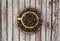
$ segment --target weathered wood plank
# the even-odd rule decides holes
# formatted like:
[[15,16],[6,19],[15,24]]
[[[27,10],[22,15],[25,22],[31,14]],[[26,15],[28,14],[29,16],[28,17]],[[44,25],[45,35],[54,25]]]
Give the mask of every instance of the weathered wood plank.
[[12,41],[12,0],[8,0],[8,41]]
[[37,0],[31,0],[31,8],[35,8],[36,1],[35,3],[35,1]]
[[[17,11],[18,9],[17,16],[19,14],[20,10],[20,0],[18,0],[17,3]],[[20,41],[20,30],[19,28],[19,32],[18,35],[19,33],[18,37],[19,41]]]
[[39,10],[39,12],[42,12],[42,0],[36,0],[36,4],[35,2],[37,10]]
[[58,13],[59,11],[58,16],[58,40],[56,41],[60,41],[60,0],[59,1],[59,6]]
[[26,41],[26,35],[25,37],[26,34],[20,31],[20,41]]
[[13,9],[12,7],[13,11],[13,34],[12,38],[13,36],[13,41],[19,41],[19,29],[18,29],[16,20],[18,12],[18,7],[17,0],[13,0]]
[[36,33],[36,40],[34,41],[41,41],[41,31],[40,31]]
[[[52,13],[53,17],[53,23],[55,20],[54,27],[55,25],[54,29],[55,28],[56,31],[56,27],[55,24],[56,26],[56,23],[54,15]],[[54,2],[53,4],[53,11],[52,11],[54,14],[55,11],[55,7],[56,9],[55,5],[56,6]],[[52,32],[52,41],[56,40],[54,38],[54,32]],[[56,0],[52,0],[54,1]]]
[[47,0],[47,6],[46,4],[47,8],[46,6],[47,10],[46,11],[47,13],[45,18],[47,19],[45,19],[46,23],[46,31],[45,29],[46,33],[46,38],[45,36],[46,41],[51,41],[51,8],[50,4],[51,0]]
[[2,41],[7,41],[6,34],[6,0],[2,0],[2,7],[1,5],[2,12],[1,10],[2,16]]
[[31,41],[31,34],[26,34],[26,41]]
[[20,0],[20,13],[24,8],[24,0]]
[[[42,15],[42,0],[36,0],[36,4],[35,2],[37,10],[39,10],[39,13],[40,11]],[[36,33],[36,40],[34,41],[41,41],[41,30],[43,29],[40,29],[40,31]],[[43,26],[43,25],[42,24],[42,26]],[[41,27],[40,26],[40,28],[41,28]]]
[[52,35],[52,41],[57,41],[58,37],[57,39],[58,29],[57,23],[58,21],[57,22],[58,14],[58,0],[53,0],[53,12],[52,17],[53,15],[53,19],[52,26],[53,24]]
[[2,1],[0,0],[0,41],[2,41],[2,15],[1,10],[2,6],[1,8]]
[[46,2],[47,4],[46,0],[42,0],[42,12],[43,20],[43,24],[41,32],[41,41],[45,41],[45,36],[46,38],[45,33],[45,27],[46,15],[46,8],[47,10],[46,6]]
[[31,35],[31,41],[35,41],[35,33],[34,33],[32,34]]
[[[30,4],[30,0],[25,0],[25,3],[26,7],[24,8],[29,8]],[[26,41],[31,41],[31,34],[26,34]]]
[[[26,34],[24,33],[20,30],[20,41],[26,41]],[[24,5],[24,0],[20,0],[20,12],[25,8]]]
[[29,8],[30,2],[30,0],[26,0],[25,2],[26,4],[26,8]]
[[[12,1],[12,0],[8,0],[6,1],[6,0],[2,0],[2,6],[1,6],[2,11],[1,12],[2,12],[2,41],[60,41],[60,0],[53,0],[53,3],[51,2],[51,0],[20,0],[18,1],[18,0],[14,0]],[[42,28],[41,31],[37,32],[37,33],[33,33],[33,34],[26,34],[19,30],[17,26],[16,19],[18,14],[25,8],[25,5],[27,9],[31,5],[32,8],[35,8],[35,5],[36,5],[36,7],[39,11],[42,12],[42,15],[43,17],[42,18],[43,18],[43,25],[42,25]],[[30,3],[30,1],[32,2]],[[7,8],[7,6],[9,7]],[[53,9],[51,10],[51,8]],[[51,27],[53,28],[51,29]],[[51,30],[53,31],[51,32]],[[8,1],[8,3],[7,2]],[[24,2],[24,1],[26,1]],[[20,2],[18,3],[18,2]],[[54,4],[52,5],[52,4]],[[7,9],[9,9],[7,10]],[[43,10],[41,11],[41,10]],[[7,13],[7,12],[9,12]],[[53,12],[51,13],[51,12]],[[52,16],[51,15],[52,14]],[[53,19],[51,20],[51,19]],[[7,21],[7,20],[9,20]],[[51,23],[51,22],[53,22]],[[51,34],[51,33],[53,33]],[[58,13],[59,12],[59,13]]]
[[[35,2],[37,0],[30,0],[31,9],[32,8],[36,8],[35,5],[36,5]],[[32,34],[31,35],[31,39],[29,40],[34,41],[35,41],[35,33],[34,33]]]

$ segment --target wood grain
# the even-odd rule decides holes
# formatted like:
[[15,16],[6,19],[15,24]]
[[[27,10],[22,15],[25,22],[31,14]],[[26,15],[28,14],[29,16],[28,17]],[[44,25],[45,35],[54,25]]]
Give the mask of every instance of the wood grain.
[[45,36],[46,41],[51,41],[51,8],[50,4],[51,0],[46,0],[47,4],[46,5],[47,10],[46,8],[46,14],[47,12],[45,19],[46,17],[45,21],[46,27],[45,29],[46,33],[45,31],[46,36],[45,34],[46,38]]
[[8,0],[8,31],[7,29],[8,33],[8,41],[12,41],[12,0]]
[[53,15],[52,26],[53,24],[52,31],[52,41],[57,41],[58,37],[57,39],[58,31],[58,24],[57,26],[58,22],[58,18],[57,20],[58,16],[58,8],[59,10],[58,5],[59,7],[58,2],[60,1],[56,0],[53,0],[53,12],[52,17]]
[[[2,41],[60,41],[60,0],[2,0],[1,4],[1,8],[0,6],[1,9],[2,19]],[[35,8],[39,10],[42,14],[43,21],[41,29],[39,32],[31,34],[28,34],[24,33],[20,30],[19,29],[17,26],[16,19],[18,14],[25,8],[29,8],[30,6],[30,4],[32,8]]]
[[17,2],[17,0],[13,0],[13,9],[12,7],[13,11],[12,17],[13,19],[13,30],[12,28],[13,32],[13,40],[11,41],[19,41],[19,29],[18,29],[16,20],[18,12],[18,8],[16,7],[18,7]]
[[2,18],[1,7],[1,2],[2,4],[1,0],[0,1],[0,41],[2,41]]
[[[35,2],[36,6],[36,7],[39,11],[39,13],[40,11],[42,15],[42,0],[36,0],[36,4]],[[36,36],[36,41],[41,41],[41,33],[42,27],[39,28],[41,28],[40,31],[39,31],[35,34]],[[43,26],[43,25],[42,24],[42,26]]]
[[[20,41],[26,41],[26,34],[24,33],[20,30]],[[20,12],[25,8],[24,5],[24,0],[20,0],[20,7],[18,8],[20,8],[19,12]]]
[[46,8],[47,10],[46,6],[46,2],[47,4],[46,0],[42,0],[42,9],[43,21],[43,25],[41,31],[41,41],[45,41],[46,40],[45,37],[46,37],[45,34],[45,27],[46,15]]
[[58,15],[58,36],[57,34],[58,38],[57,36],[58,40],[56,41],[60,41],[60,0],[59,0],[59,4]]
[[[32,1],[33,0],[30,0],[31,2],[31,8],[35,8],[35,0]],[[35,41],[35,33],[34,33],[32,34],[31,35],[31,41]]]
[[1,5],[2,9],[1,7],[2,11],[1,10],[2,13],[2,41],[7,41],[6,38],[7,40],[6,35],[6,0],[2,0],[2,7]]

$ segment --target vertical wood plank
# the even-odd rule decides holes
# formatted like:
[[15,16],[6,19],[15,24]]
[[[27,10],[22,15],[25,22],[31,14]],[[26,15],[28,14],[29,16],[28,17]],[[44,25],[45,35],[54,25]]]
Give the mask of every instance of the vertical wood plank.
[[37,0],[31,0],[31,8],[35,8],[35,3],[36,5],[35,1]]
[[[42,15],[42,0],[36,0],[36,4],[35,2],[36,6],[36,7],[39,11],[39,13],[40,11]],[[43,29],[40,29],[40,31],[36,33],[36,40],[34,41],[41,41],[41,30]],[[41,26],[40,28],[42,28]],[[43,27],[43,24],[42,25]]]
[[25,37],[26,39],[26,37],[24,33],[20,31],[20,41],[26,41]]
[[[26,41],[31,41],[31,34],[26,34]],[[30,0],[26,0],[25,2],[26,4],[26,8],[29,8],[30,4]]]
[[8,41],[12,41],[12,0],[8,0]]
[[57,21],[58,22],[57,20],[58,16],[58,0],[53,0],[53,25],[52,23],[53,27],[53,28],[52,32],[53,30],[52,34],[53,38],[52,36],[52,41],[57,41],[58,37],[57,39],[58,31]]
[[1,7],[2,1],[0,0],[0,41],[2,41],[2,18]]
[[58,41],[60,41],[60,0],[59,1],[59,8],[58,12],[59,10],[58,17]]
[[35,33],[34,33],[32,34],[31,35],[31,41],[35,41]]
[[[53,17],[53,23],[55,20],[54,26],[55,26],[55,30],[56,30],[56,26],[55,25],[56,25],[56,23],[54,15],[52,13]],[[55,7],[55,3],[53,3],[53,13],[54,13],[56,8]],[[52,41],[54,41],[54,32],[52,32]],[[52,0],[54,1],[56,0]]]
[[24,0],[20,0],[20,13],[24,8]]
[[31,41],[31,34],[26,34],[26,41]]
[[2,11],[1,10],[2,13],[2,41],[7,41],[6,38],[6,0],[2,0],[2,9],[1,7]]
[[17,0],[13,0],[13,41],[19,41],[19,29],[18,29],[16,20],[18,12],[18,7]]
[[[53,6],[52,7],[53,7],[53,10],[51,11],[51,5],[52,5],[52,3],[51,0],[19,0],[19,4],[18,4],[18,0],[14,0],[12,1],[12,0],[7,0],[8,1],[8,5],[6,5],[6,0],[2,0],[2,6],[1,6],[2,11],[1,12],[2,12],[2,41],[51,41],[51,24],[52,24],[52,41],[60,41],[60,0],[53,0]],[[24,9],[24,7],[26,5],[26,8],[28,8],[30,4],[30,1],[31,1],[31,6],[32,8],[35,8],[35,4],[37,9],[42,12],[42,16],[43,16],[43,25],[42,25],[42,28],[41,31],[38,32],[36,33],[33,33],[33,34],[25,34],[25,33],[23,33],[22,31],[19,31],[18,27],[17,28],[16,19],[18,14],[18,11],[21,12]],[[52,18],[53,20],[52,20],[52,23],[51,23],[51,12],[54,12],[52,13]],[[7,21],[7,12],[8,12],[8,21]],[[42,6],[41,6],[41,2],[42,2]],[[24,4],[24,1],[25,1],[25,4]],[[8,8],[5,7],[8,6]],[[20,7],[18,8],[18,6]],[[7,11],[7,9],[9,10]],[[43,10],[41,11],[41,9]],[[35,1],[36,1],[36,4]],[[59,15],[58,12],[59,12]],[[12,6],[14,6],[12,7]],[[9,23],[7,24],[7,23]],[[7,27],[7,26],[9,26]],[[59,6],[59,7],[58,7]],[[8,29],[7,29],[8,28]],[[8,34],[8,35],[7,35]]]
[[[18,9],[17,14],[18,15],[20,11],[20,0],[18,0],[17,3],[17,11]],[[18,29],[18,38],[19,40],[17,41],[20,41],[20,29]],[[18,27],[17,26],[17,28],[18,28]]]
[[47,10],[46,6],[46,2],[47,4],[46,0],[42,0],[42,10],[43,20],[43,24],[41,32],[41,41],[45,41],[46,40],[45,37],[46,37],[45,34],[45,27],[46,15],[46,8]]
[[[36,6],[35,1],[37,0],[29,0],[31,1],[30,5],[31,3],[31,8],[35,8],[35,4]],[[34,33],[32,34],[31,35],[31,41],[35,41],[35,33]]]
[[[24,33],[20,30],[20,41],[26,41],[26,34]],[[20,13],[24,8],[24,0],[20,0]],[[25,1],[26,1],[27,0],[25,0]]]
[[25,4],[26,2],[26,8],[29,8],[30,0],[26,0]]
[[46,38],[45,36],[46,40],[47,41],[51,41],[51,8],[50,4],[51,0],[47,0],[47,8],[46,6],[47,10],[46,13],[47,11],[46,18]]

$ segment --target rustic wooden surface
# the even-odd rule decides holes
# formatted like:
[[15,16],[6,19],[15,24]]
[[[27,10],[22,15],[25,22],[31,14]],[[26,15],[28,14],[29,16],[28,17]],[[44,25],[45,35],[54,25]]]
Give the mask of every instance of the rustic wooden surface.
[[[0,18],[2,18],[2,23],[0,24],[2,27],[2,32],[1,30],[2,34],[2,41],[60,41],[60,0],[1,0],[0,3],[1,6],[0,7],[1,16],[0,14],[1,17]],[[19,13],[20,12],[25,8],[31,7],[30,6],[30,4],[32,8],[36,8],[41,12],[42,12],[43,23],[42,24],[41,30],[39,32],[31,34],[26,34],[22,32],[22,31],[18,29],[16,22],[16,18]],[[1,22],[1,21],[0,20],[0,22]]]
[[1,12],[1,0],[0,1],[0,41],[2,40],[1,36],[2,38],[2,26],[1,22],[2,24]]

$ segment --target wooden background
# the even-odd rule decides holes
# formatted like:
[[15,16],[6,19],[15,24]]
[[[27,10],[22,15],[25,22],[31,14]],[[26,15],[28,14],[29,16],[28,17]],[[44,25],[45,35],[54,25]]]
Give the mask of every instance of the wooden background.
[[[0,19],[3,19],[0,21],[1,23],[2,32],[1,30],[2,33],[2,37],[1,41],[60,41],[60,0],[0,0],[0,13],[1,11],[0,15]],[[19,30],[16,24],[16,18],[19,13],[17,12],[21,12],[24,8],[27,8],[31,5],[32,8],[36,8],[35,7],[41,12],[42,12],[43,17],[42,15],[43,19],[43,24],[40,31],[36,33],[30,34],[25,34]],[[1,35],[0,34],[0,36],[1,36]]]

